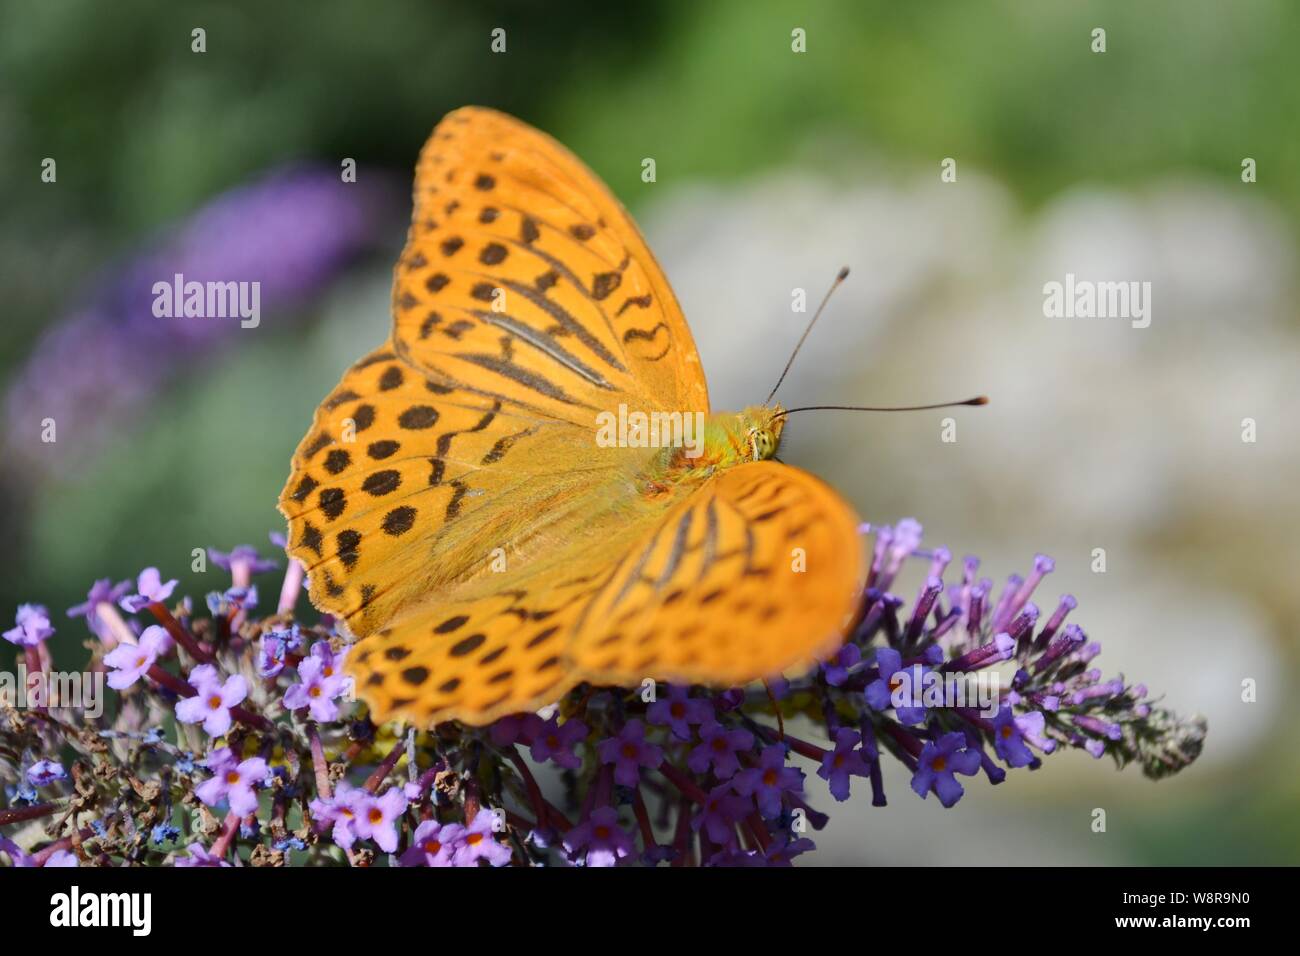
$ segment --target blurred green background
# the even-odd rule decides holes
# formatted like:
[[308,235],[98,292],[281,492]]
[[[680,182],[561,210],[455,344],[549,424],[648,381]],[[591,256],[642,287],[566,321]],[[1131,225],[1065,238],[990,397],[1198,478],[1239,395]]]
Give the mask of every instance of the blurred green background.
[[[222,586],[219,571],[189,574],[192,548],[266,542],[291,451],[344,366],[385,337],[390,268],[404,237],[404,198],[417,151],[440,115],[467,102],[498,107],[548,130],[588,162],[640,218],[692,321],[718,405],[758,401],[783,364],[804,317],[789,313],[792,288],[815,300],[843,262],[855,270],[782,393],[786,401],[914,402],[992,394],[989,410],[961,415],[957,446],[938,442],[938,417],[807,418],[792,430],[784,458],[826,475],[873,521],[917,515],[933,542],[982,554],[990,576],[1025,570],[1037,548],[1058,557],[1053,584],[1080,595],[1079,619],[1105,647],[1101,664],[1168,692],[1171,706],[1211,717],[1205,757],[1187,773],[1158,785],[1069,753],[992,791],[980,781],[954,812],[919,802],[894,778],[890,808],[838,807],[821,862],[1274,863],[1300,861],[1297,665],[1297,341],[1295,236],[1300,219],[1300,87],[1296,74],[1300,5],[1282,0],[1026,3],[729,0],[595,4],[507,2],[120,3],[0,1],[0,390],[7,396],[0,506],[0,611],[31,600],[55,609],[58,654],[71,666],[83,627],[62,617],[97,577],[125,578],[154,563],[196,597]],[[112,322],[138,320],[111,287],[126,265],[241,187],[286,164],[337,173],[342,157],[356,158],[367,212],[364,240],[253,329],[187,351],[133,332],[125,365],[72,333],[51,353],[48,336],[91,305]],[[1157,290],[1153,328],[1053,323],[1041,315],[1041,285],[1069,271],[1099,279],[1152,279]],[[40,444],[41,403],[94,372],[77,401],[113,410],[51,447]],[[218,229],[260,229],[255,203]],[[1091,808],[1108,808],[1109,832],[1090,833]],[[1240,442],[1241,418],[1259,420],[1258,444]],[[944,157],[958,160],[958,182],[939,182]],[[1092,548],[1107,547],[1108,572],[1093,574]],[[1258,183],[1241,183],[1242,158],[1258,162]],[[40,181],[43,158],[58,160],[57,183]],[[490,52],[490,31],[506,29],[507,53]],[[1244,678],[1259,681],[1259,701],[1241,702]],[[656,158],[657,183],[640,181],[645,156]],[[192,28],[206,29],[206,53],[191,52]],[[791,52],[792,29],[806,30],[807,53]],[[1106,53],[1090,51],[1095,27],[1107,30]]]

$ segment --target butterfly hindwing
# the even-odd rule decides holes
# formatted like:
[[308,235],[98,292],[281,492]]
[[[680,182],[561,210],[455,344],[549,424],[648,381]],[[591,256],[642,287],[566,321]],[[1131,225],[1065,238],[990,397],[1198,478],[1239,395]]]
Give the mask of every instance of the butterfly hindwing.
[[856,516],[840,496],[819,479],[799,469],[770,461],[755,461],[721,472],[666,515],[661,523],[627,552],[612,576],[591,603],[568,651],[576,668],[595,682],[634,686],[646,677],[735,687],[826,656],[842,641],[843,627],[857,599],[862,563]]
[[723,472],[663,511],[644,530],[593,554],[589,546],[578,545],[554,555],[555,567],[573,569],[570,575],[541,573],[521,580],[518,590],[414,609],[364,641],[348,666],[377,720],[399,717],[421,725],[453,718],[480,725],[505,714],[541,707],[585,679],[597,684],[635,685],[646,679],[740,685],[828,655],[839,643],[845,621],[853,608],[862,566],[854,513],[829,487],[804,471],[771,462],[756,462]]

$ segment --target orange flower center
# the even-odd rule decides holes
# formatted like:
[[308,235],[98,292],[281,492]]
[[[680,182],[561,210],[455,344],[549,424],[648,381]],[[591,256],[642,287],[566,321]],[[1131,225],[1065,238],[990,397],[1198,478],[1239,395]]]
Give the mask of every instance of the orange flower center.
[[220,709],[222,705],[222,698],[218,695],[213,695],[208,700],[209,708],[215,710]]
[[941,772],[946,769],[946,758],[942,756],[935,757],[931,764],[932,771]]
[[466,843],[471,846],[475,846],[483,840],[483,834],[475,832],[469,834],[466,838]]

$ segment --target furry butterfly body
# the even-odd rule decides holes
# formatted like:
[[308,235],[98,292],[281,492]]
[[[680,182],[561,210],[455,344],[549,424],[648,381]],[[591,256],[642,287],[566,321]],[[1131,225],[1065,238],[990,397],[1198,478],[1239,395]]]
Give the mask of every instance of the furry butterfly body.
[[[531,127],[490,109],[466,108],[450,113],[437,127],[419,158],[411,232],[395,271],[391,338],[344,373],[297,450],[279,506],[289,522],[289,552],[307,567],[313,604],[339,618],[358,641],[346,664],[377,721],[399,717],[422,725],[451,718],[477,724],[546,704],[580,682],[627,685],[649,678],[732,687],[806,664],[837,648],[860,586],[862,558],[853,511],[833,490],[809,473],[774,461],[783,422],[776,405],[710,415],[706,384],[689,328],[666,280],[631,219],[600,181],[561,145]],[[670,415],[706,414],[699,447],[629,447],[597,441],[598,418],[620,408]]]

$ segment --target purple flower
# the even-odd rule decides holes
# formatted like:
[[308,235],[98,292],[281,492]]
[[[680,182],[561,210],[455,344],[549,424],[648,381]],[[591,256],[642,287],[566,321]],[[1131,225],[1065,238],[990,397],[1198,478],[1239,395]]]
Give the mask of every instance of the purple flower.
[[284,639],[280,635],[285,632],[269,632],[263,634],[259,640],[258,650],[255,667],[259,677],[270,679],[280,675],[285,665],[286,645]]
[[[881,676],[866,687],[865,696],[869,705],[876,711],[882,711],[894,706],[892,699],[892,694],[906,683],[912,683],[912,698],[914,702],[919,699],[920,689],[913,681],[913,677],[920,675],[924,670],[918,666],[915,670],[903,667],[901,655],[894,648],[882,647],[876,650],[875,661]],[[917,706],[896,708],[898,720],[904,724],[919,724],[925,721],[925,708]]]
[[247,695],[247,681],[240,675],[231,675],[222,684],[215,667],[209,664],[194,667],[189,676],[189,681],[197,693],[193,696],[179,701],[176,706],[176,718],[184,723],[202,723],[205,731],[213,737],[222,736],[232,725],[231,708],[242,702]]
[[27,780],[35,787],[47,786],[57,781],[68,778],[66,771],[60,763],[47,759],[43,759],[33,764],[26,772]]
[[258,591],[255,585],[249,586],[235,586],[223,592],[212,592],[206,595],[206,603],[211,614],[215,616],[227,616],[240,611],[250,611],[256,608],[258,604]]
[[836,732],[835,748],[824,755],[821,766],[817,772],[818,776],[828,781],[828,790],[837,801],[844,801],[850,796],[850,775],[869,776],[869,768],[860,750],[856,749],[861,739],[860,734],[848,728],[841,728]]
[[724,783],[717,786],[709,792],[702,808],[692,821],[693,828],[697,830],[703,828],[709,839],[714,843],[723,846],[730,844],[734,838],[733,824],[752,809],[752,801],[732,792],[729,784]]
[[840,687],[848,678],[848,670],[861,660],[861,652],[857,645],[852,643],[845,643],[831,660],[822,664],[823,677],[830,686]]
[[793,857],[816,849],[813,840],[803,837],[795,838],[788,834],[782,833],[775,837],[765,851],[765,857],[770,866],[791,866]]
[[259,757],[250,758],[238,763],[229,748],[221,748],[212,752],[204,762],[205,766],[214,773],[213,777],[202,784],[195,791],[200,800],[208,806],[217,806],[223,799],[228,801],[230,810],[242,817],[253,813],[257,810],[258,801],[254,788],[266,780],[268,772],[267,762]]
[[718,780],[729,779],[739,768],[739,761],[736,752],[740,750],[749,750],[753,745],[754,739],[751,732],[741,729],[728,729],[716,722],[700,728],[701,743],[692,750],[687,760],[688,767],[696,773],[703,773],[711,765]]
[[136,644],[120,644],[104,656],[103,661],[111,670],[107,676],[107,684],[118,691],[133,685],[154,665],[158,657],[166,653],[172,647],[172,638],[162,626],[152,625],[144,630]]
[[937,742],[926,742],[919,757],[917,769],[912,778],[912,789],[923,798],[933,789],[945,809],[953,806],[964,793],[963,787],[956,780],[954,774],[973,775],[980,769],[980,754],[973,748],[965,749],[966,739],[960,731],[943,735]]
[[[299,625],[294,623],[288,629],[267,631],[260,637],[256,666],[259,676],[270,679],[277,676],[284,668],[287,654],[300,652],[305,642]],[[328,642],[322,643],[328,648]]]
[[333,795],[328,798],[317,797],[310,802],[311,814],[317,822],[332,826],[331,838],[334,843],[345,850],[350,850],[358,836],[356,823],[362,800],[370,796],[365,791],[354,787],[343,780],[336,785]]
[[[358,182],[341,187],[337,167],[294,165],[226,191],[178,225],[148,241],[145,248],[106,272],[110,279],[80,287],[75,294],[78,310],[50,324],[23,368],[13,370],[4,420],[10,429],[5,470],[32,480],[41,475],[60,475],[122,430],[122,422],[158,394],[169,379],[194,361],[209,360],[244,337],[240,322],[157,318],[152,312],[153,282],[180,274],[189,282],[249,280],[259,283],[261,314],[280,330],[313,311],[298,308],[320,294],[357,254],[376,247],[398,221],[397,208],[408,209],[409,194],[401,201],[386,175],[376,170]],[[39,421],[49,415],[78,436],[78,441],[26,447],[19,439],[18,422]]]
[[100,604],[117,605],[120,600],[131,588],[130,581],[123,581],[114,586],[110,578],[95,580],[87,596],[87,601],[68,609],[66,613],[69,618],[84,617],[90,630],[98,636],[102,636],[102,626],[96,610]]
[[583,857],[585,865],[591,867],[611,867],[617,865],[618,861],[632,854],[634,850],[633,838],[619,825],[617,810],[606,806],[594,810],[586,820],[574,827],[564,836],[563,845],[570,858],[574,858],[581,851],[585,850]]
[[589,729],[581,720],[571,719],[566,721],[561,725],[554,716],[545,722],[534,716],[537,723],[530,752],[533,760],[539,764],[551,759],[561,767],[575,770],[581,767],[582,761],[573,751],[573,747],[587,737]]
[[475,866],[481,860],[487,860],[491,866],[498,867],[509,863],[512,857],[512,850],[498,842],[494,835],[497,817],[495,813],[486,809],[480,809],[471,823],[465,828],[453,858],[453,864],[458,867]]
[[174,857],[173,862],[174,867],[230,867],[230,863],[210,853],[200,844],[196,842],[187,846],[188,857]]
[[176,586],[177,579],[162,582],[160,573],[156,567],[147,567],[139,575],[137,581],[137,593],[120,598],[120,606],[129,613],[137,613],[152,603],[163,603],[170,597]]
[[347,645],[337,652],[333,650],[329,641],[318,641],[311,646],[310,655],[321,662],[321,676],[325,679],[340,678],[350,682],[350,678],[345,678],[343,674],[343,665],[347,658],[350,649]]
[[425,820],[419,824],[412,837],[412,844],[399,858],[400,865],[404,867],[451,867],[454,853],[462,841],[465,828],[458,824],[442,824],[435,820]]
[[1034,759],[1025,742],[1025,737],[1041,738],[1045,727],[1045,720],[1042,712],[1036,711],[1020,716],[1014,716],[1012,709],[1004,705],[993,721],[993,734],[995,751],[1008,765],[1014,768],[1029,765]]
[[757,767],[742,770],[733,777],[731,783],[738,794],[754,798],[763,817],[769,819],[777,817],[781,812],[783,795],[787,792],[797,795],[802,794],[804,774],[799,769],[786,766],[786,748],[780,744],[772,744],[762,750]]
[[51,854],[43,864],[43,868],[79,868],[79,863],[77,856],[72,851],[60,849]]
[[495,746],[502,747],[508,747],[518,743],[530,744],[532,739],[529,729],[530,722],[537,723],[541,719],[531,714],[525,715],[515,714],[500,718],[490,726],[490,739]]
[[691,736],[690,726],[702,724],[713,719],[713,705],[707,699],[689,698],[689,688],[679,685],[670,685],[666,697],[655,701],[647,708],[646,717],[651,724],[668,726],[676,737],[681,740],[689,740]]
[[364,839],[372,839],[386,853],[395,853],[398,843],[398,835],[395,823],[406,810],[408,803],[401,787],[392,787],[383,794],[375,797],[363,792],[356,805],[356,815],[353,825],[356,835]]
[[230,572],[237,567],[242,568],[249,574],[263,573],[277,568],[278,564],[273,560],[261,558],[256,549],[248,545],[238,545],[229,552],[224,553],[214,548],[207,548],[207,554],[211,561],[224,570]]
[[644,726],[640,720],[632,719],[627,722],[618,736],[604,740],[598,746],[598,756],[602,762],[615,764],[614,776],[615,782],[623,786],[634,787],[639,784],[639,767],[658,767],[663,761],[662,749],[644,740]]
[[284,693],[284,706],[292,711],[308,708],[313,719],[321,723],[330,723],[338,719],[339,709],[335,700],[347,690],[348,682],[346,678],[339,675],[327,677],[323,674],[326,666],[319,657],[311,656],[302,660],[297,669],[300,681],[290,686]]
[[16,627],[3,632],[3,637],[8,641],[19,646],[28,647],[35,646],[53,634],[54,630],[50,625],[47,610],[41,606],[29,604],[19,605],[16,615]]

